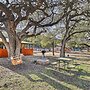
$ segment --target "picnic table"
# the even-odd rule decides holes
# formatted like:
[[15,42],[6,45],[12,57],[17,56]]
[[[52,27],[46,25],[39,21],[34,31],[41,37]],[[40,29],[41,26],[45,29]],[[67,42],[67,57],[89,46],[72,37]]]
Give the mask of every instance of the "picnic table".
[[61,57],[57,59],[58,65],[59,63],[59,68],[61,68],[60,64],[63,63],[64,65],[64,70],[67,65],[68,67],[68,64],[73,60],[71,58]]

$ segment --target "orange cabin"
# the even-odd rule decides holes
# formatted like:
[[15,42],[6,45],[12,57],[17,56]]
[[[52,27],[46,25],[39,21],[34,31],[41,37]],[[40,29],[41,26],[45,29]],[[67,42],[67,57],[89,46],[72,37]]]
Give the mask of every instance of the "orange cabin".
[[24,55],[33,55],[33,45],[29,42],[22,41],[21,47],[22,49],[21,48],[21,53]]
[[[24,55],[33,55],[33,49],[22,49],[21,53]],[[8,57],[8,53],[6,49],[0,49],[0,58],[7,57]]]
[[[22,41],[21,44],[21,53],[24,55],[33,55],[33,46],[32,48],[33,45],[29,42]],[[8,57],[8,53],[5,46],[4,45],[2,41],[0,41],[0,58]]]
[[3,57],[8,57],[8,53],[6,49],[0,49],[0,55],[1,59]]
[[33,49],[22,49],[22,51],[21,51],[23,55],[33,55]]

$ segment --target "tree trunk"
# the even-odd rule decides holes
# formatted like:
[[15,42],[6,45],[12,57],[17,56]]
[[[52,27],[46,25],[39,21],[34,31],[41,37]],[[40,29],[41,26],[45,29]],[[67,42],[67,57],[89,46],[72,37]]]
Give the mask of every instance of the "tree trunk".
[[66,17],[66,22],[65,27],[66,29],[64,37],[61,44],[60,57],[65,57],[65,49],[66,43],[68,39],[69,31],[69,23],[68,14]]
[[63,40],[62,40],[60,52],[60,57],[65,57],[65,47],[66,43],[65,39]]
[[16,33],[16,28],[14,22],[10,21],[8,21],[8,33],[9,37],[8,35],[9,41],[9,52],[7,53],[10,53],[10,57],[15,57],[13,58],[17,57],[20,57],[20,50],[21,44],[19,39]]
[[12,57],[15,56],[16,45],[16,41],[14,37],[16,36],[10,35],[9,38],[9,42],[10,50],[10,54]]
[[[10,40],[9,43],[10,47],[10,51],[11,53],[10,52],[11,57],[16,57],[20,58],[20,54],[21,42],[18,38],[17,40],[17,36],[15,41],[15,39]],[[12,42],[12,40],[13,40],[13,41]]]
[[4,44],[6,48],[8,53],[8,57],[10,57],[11,53],[10,55],[10,49],[9,44],[8,46],[5,42]]
[[21,40],[18,39],[18,37],[16,37],[16,48],[15,52],[16,56],[18,56],[19,58],[20,54],[21,44]]

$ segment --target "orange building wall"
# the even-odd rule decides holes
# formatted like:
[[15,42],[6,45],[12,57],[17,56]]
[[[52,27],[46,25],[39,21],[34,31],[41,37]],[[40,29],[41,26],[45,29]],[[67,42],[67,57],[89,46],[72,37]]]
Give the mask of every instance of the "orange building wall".
[[8,57],[8,53],[6,49],[0,49],[0,55],[1,59],[3,57]]
[[33,49],[22,49],[22,54],[25,55],[33,55]]
[[[22,51],[21,51],[23,55],[33,55],[33,49],[22,49]],[[8,57],[8,53],[6,49],[0,49],[0,58]]]

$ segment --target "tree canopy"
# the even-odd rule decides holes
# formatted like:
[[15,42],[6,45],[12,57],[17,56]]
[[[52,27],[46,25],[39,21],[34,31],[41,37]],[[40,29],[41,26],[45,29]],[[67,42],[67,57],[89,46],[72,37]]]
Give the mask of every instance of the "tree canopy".
[[[3,0],[1,1],[0,2],[0,38],[2,38],[3,42],[5,45],[11,57],[12,56],[20,55],[20,51],[21,41],[22,40],[26,37],[30,37],[39,35],[47,30],[46,27],[50,27],[57,24],[59,25],[57,26],[61,25],[61,27],[64,27],[63,33],[64,31],[64,37],[62,41],[62,46],[65,47],[65,45],[64,45],[70,38],[70,36],[77,32],[76,31],[74,32],[75,29],[74,29],[80,21],[84,20],[86,21],[90,20],[90,4],[89,0]],[[9,39],[9,42],[7,42],[6,37]],[[81,32],[80,30],[78,33]]]
[[[55,0],[56,1],[48,0],[3,0],[1,1],[0,2],[0,38],[2,38],[3,42],[5,45],[8,51],[9,52],[13,52],[11,53],[12,55],[10,56],[14,56],[18,54],[17,53],[19,54],[20,48],[20,44],[21,40],[25,38],[26,37],[30,37],[34,36],[39,35],[44,32],[46,32],[47,31],[43,28],[46,26],[51,26],[57,23],[64,17],[64,13],[61,12],[66,8],[63,7],[63,3],[61,1]],[[9,40],[9,42],[7,42],[6,37],[7,36]],[[6,32],[6,36],[5,34]]]

